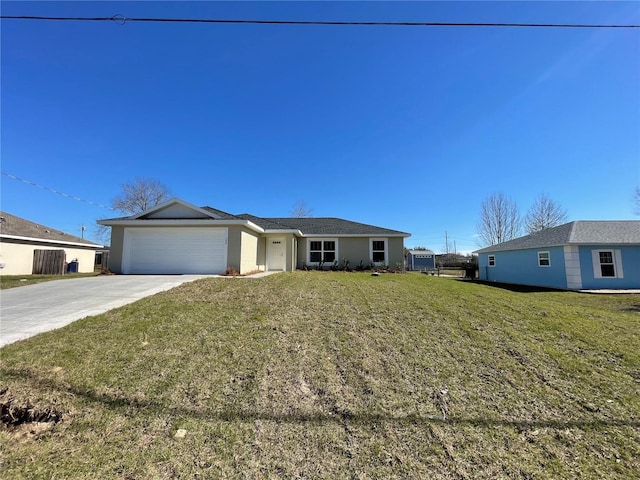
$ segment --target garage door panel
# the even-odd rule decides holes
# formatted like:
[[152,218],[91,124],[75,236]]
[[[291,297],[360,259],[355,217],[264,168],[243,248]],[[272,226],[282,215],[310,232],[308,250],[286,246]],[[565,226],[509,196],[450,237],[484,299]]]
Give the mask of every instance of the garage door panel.
[[123,261],[123,269],[124,273],[151,274],[214,273],[221,273],[226,269],[227,259],[227,243],[228,233],[226,228],[129,228],[125,233],[125,249]]

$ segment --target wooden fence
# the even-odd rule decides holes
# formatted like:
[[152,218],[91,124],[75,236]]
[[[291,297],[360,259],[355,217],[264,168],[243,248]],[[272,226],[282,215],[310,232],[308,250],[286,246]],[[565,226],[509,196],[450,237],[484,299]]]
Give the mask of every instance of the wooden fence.
[[65,250],[34,250],[33,266],[32,273],[33,274],[63,275],[65,267]]

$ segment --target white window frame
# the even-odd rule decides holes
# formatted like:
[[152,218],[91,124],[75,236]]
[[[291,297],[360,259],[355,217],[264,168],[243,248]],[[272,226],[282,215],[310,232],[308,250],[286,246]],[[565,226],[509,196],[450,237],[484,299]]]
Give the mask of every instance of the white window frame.
[[[551,265],[551,259],[550,252],[548,251],[539,251],[537,252],[538,260],[538,266],[544,268],[550,267]],[[543,260],[543,258],[541,258],[541,254],[546,254],[546,258],[545,260],[549,263],[545,265],[541,263],[541,260]]]
[[[389,265],[389,256],[388,252],[389,244],[388,238],[384,238],[380,237],[381,238],[370,238],[369,245],[369,256],[371,261],[374,265],[379,266],[384,264]],[[374,249],[373,248],[373,243],[377,241],[384,241],[384,261],[374,261],[373,258]],[[380,252],[382,250],[376,250],[376,252]]]
[[487,259],[489,268],[490,267],[495,267],[496,263],[495,255],[488,255]]
[[[324,259],[325,255],[325,242],[334,242],[335,246],[335,250],[326,250],[327,252],[332,251],[335,253],[335,260],[339,259],[338,247],[339,248],[338,238],[307,238],[307,265],[312,265],[322,263],[317,261],[311,261],[311,242],[321,242],[321,258]],[[322,260],[323,263],[333,263],[333,261],[329,262]],[[319,250],[314,250],[312,251],[316,252]]]
[[[601,279],[617,279],[624,278],[622,263],[622,256],[620,250],[608,249],[599,249],[597,250],[592,250],[592,258],[594,278]],[[612,265],[614,270],[614,276],[606,276],[602,275],[602,265]],[[600,253],[611,253],[612,263],[602,263],[600,257]]]

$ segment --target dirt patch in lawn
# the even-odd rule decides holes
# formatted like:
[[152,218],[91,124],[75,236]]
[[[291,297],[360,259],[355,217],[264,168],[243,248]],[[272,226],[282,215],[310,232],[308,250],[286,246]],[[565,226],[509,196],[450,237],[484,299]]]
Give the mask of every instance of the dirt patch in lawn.
[[62,413],[51,407],[44,407],[35,405],[29,400],[24,400],[14,397],[6,387],[0,390],[0,428],[7,429],[14,440],[25,441],[33,440],[38,438],[44,433],[48,431],[57,423],[61,421],[63,417]]

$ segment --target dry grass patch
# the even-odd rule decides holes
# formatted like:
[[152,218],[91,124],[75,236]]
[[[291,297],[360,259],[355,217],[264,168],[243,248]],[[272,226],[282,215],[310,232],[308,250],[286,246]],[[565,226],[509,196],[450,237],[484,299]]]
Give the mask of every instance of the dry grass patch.
[[[249,280],[209,279],[195,282],[2,349],[2,387],[35,405],[54,406],[63,419],[27,442],[14,443],[11,425],[0,429],[4,475],[8,478],[34,478],[39,476],[125,478],[630,478],[640,469],[639,339],[638,296],[591,296],[562,292],[518,292],[420,275],[381,275],[299,272]],[[446,420],[442,420],[442,390],[446,390]]]

